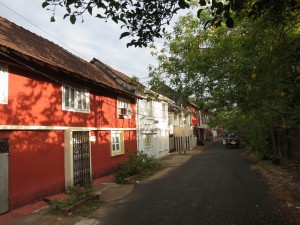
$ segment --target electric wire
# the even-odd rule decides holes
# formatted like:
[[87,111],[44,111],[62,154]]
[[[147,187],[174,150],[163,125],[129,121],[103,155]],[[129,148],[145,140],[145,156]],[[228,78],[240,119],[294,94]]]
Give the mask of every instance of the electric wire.
[[16,14],[29,23],[33,26],[40,30],[54,39],[71,50],[84,58],[87,58],[84,55],[78,52],[74,49],[58,39],[43,29],[36,25],[32,22],[19,13],[14,10],[10,8],[6,5],[4,3],[0,2],[0,4],[7,8],[9,10]]
[[[83,55],[79,53],[75,50],[49,33],[43,29],[36,25],[19,13],[12,9],[3,3],[1,1],[0,4],[7,8],[9,10],[16,14],[29,23],[40,30],[48,35],[60,43],[83,57],[84,57]],[[3,56],[4,55],[26,67],[50,79],[63,86],[66,86],[70,88],[74,88],[71,86],[67,85],[67,84],[52,77],[25,64],[7,55],[2,52],[0,52]],[[89,96],[84,95],[81,91],[80,94],[89,99]],[[147,76],[149,77],[138,78],[141,79],[150,79],[151,77]],[[139,82],[142,84],[149,84],[149,82]],[[158,109],[152,106],[152,109],[157,110],[161,110],[159,109]],[[116,106],[112,105],[110,106],[114,106],[115,108],[119,108]],[[140,115],[145,116],[144,114],[140,114]],[[138,113],[134,112],[132,112],[136,114]],[[160,117],[156,117],[156,118],[160,118]],[[108,104],[109,106],[109,103],[105,103]],[[161,117],[161,118],[165,118],[163,117]]]
[[[0,4],[4,6],[6,8],[20,17],[26,21],[30,24],[46,34],[61,44],[74,52],[83,58],[88,58],[83,54],[77,51],[65,43],[49,33],[45,30],[38,26],[32,22],[16,11],[12,9],[0,1]],[[140,79],[148,79],[152,78],[148,76],[147,77],[139,78]],[[149,84],[148,82],[142,83],[144,82],[139,82],[144,85],[148,85]]]
[[[34,68],[6,54],[1,51],[0,50],[0,54],[1,54],[8,58],[25,67],[39,74],[44,76],[60,85],[68,87],[73,89],[75,88],[63,82],[56,79],[49,75]],[[120,108],[115,105],[113,105],[107,102],[104,101],[102,102],[117,109]],[[136,115],[143,116],[147,116],[149,115],[142,114],[135,112],[133,112],[131,113]],[[79,94],[86,98],[86,99],[90,99],[90,97],[81,92]],[[162,109],[155,108],[152,104],[151,108],[154,110],[160,110]],[[89,88],[89,90],[93,90],[95,91],[97,89],[93,89]],[[164,117],[154,117],[157,118],[166,118]]]

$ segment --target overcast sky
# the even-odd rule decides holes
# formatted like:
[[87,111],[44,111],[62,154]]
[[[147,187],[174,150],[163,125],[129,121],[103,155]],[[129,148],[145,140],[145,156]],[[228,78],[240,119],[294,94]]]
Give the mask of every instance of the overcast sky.
[[63,12],[57,11],[56,22],[50,22],[51,12],[42,8],[42,0],[0,0],[0,16],[1,16],[20,26],[49,40],[56,43],[65,49],[82,58],[88,61],[96,58],[105,63],[129,76],[133,75],[139,77],[141,83],[146,85],[148,74],[148,68],[149,64],[156,65],[155,59],[151,57],[149,48],[145,48],[125,47],[128,40],[120,40],[119,35],[126,30],[121,30],[120,25],[116,24],[112,21],[106,22],[97,18],[91,17],[88,13],[84,17],[84,23],[78,22],[73,26],[68,19],[62,19]]

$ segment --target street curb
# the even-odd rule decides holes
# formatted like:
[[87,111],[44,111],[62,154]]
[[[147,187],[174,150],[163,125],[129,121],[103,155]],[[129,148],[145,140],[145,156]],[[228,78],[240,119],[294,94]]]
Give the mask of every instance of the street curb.
[[[116,201],[121,199],[125,197],[130,193],[131,193],[136,184],[125,184],[121,185],[114,183],[114,179],[113,174],[108,175],[93,181],[94,190],[92,194],[98,194],[101,201],[110,202]],[[32,214],[37,213],[50,207],[45,201],[41,200],[32,204],[27,205],[18,209],[10,211],[10,212],[0,215],[0,224],[5,224],[9,222],[13,222],[14,220],[21,219]],[[157,160],[157,163],[160,164],[161,168],[165,169],[179,166],[188,161],[192,155],[198,154],[202,152],[205,147],[215,142],[216,141],[211,141],[204,146],[198,146],[192,150],[187,150],[185,154],[179,154],[178,152],[174,152],[163,158]],[[59,197],[53,198],[56,196],[60,196],[65,193],[58,194],[58,195],[46,197],[51,200],[56,199]],[[146,180],[152,177],[151,175],[150,177],[145,179]]]

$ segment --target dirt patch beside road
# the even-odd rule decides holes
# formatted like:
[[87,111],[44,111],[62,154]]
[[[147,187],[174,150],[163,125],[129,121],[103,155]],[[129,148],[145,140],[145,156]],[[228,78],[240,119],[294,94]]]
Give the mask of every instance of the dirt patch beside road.
[[253,163],[254,161],[252,168],[262,174],[263,176],[271,186],[271,193],[273,197],[279,199],[281,203],[282,209],[286,215],[290,218],[292,222],[296,224],[300,224],[300,162],[293,161],[281,160],[280,164],[275,165],[270,161],[260,161],[256,160],[252,153],[252,152],[244,150],[241,154],[245,156],[250,158]]

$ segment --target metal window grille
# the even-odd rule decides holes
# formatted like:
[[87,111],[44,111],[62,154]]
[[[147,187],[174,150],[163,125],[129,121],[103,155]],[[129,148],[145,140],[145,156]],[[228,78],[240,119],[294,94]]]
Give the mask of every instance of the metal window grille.
[[74,176],[73,181],[74,185],[78,185],[83,186],[83,185],[86,180],[90,180],[90,160],[89,139],[89,132],[76,131],[72,133],[73,143],[73,170]]

